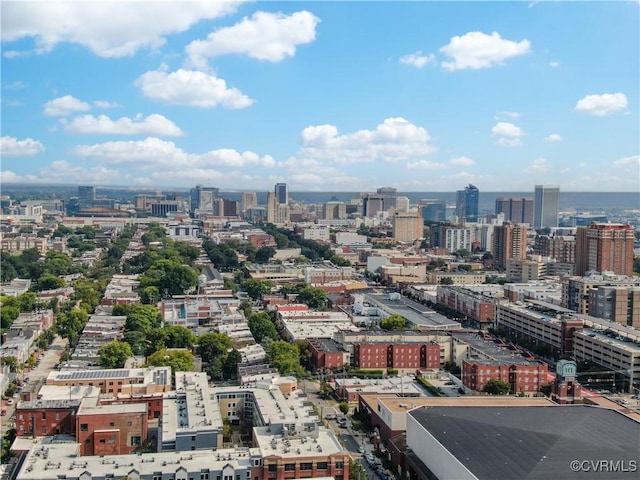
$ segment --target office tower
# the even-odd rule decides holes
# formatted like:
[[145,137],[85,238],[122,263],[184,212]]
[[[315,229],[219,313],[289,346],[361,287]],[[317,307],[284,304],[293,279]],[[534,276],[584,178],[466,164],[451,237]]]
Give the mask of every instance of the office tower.
[[191,189],[190,196],[190,203],[191,211],[194,212],[197,210],[213,213],[216,208],[216,201],[219,197],[219,189],[212,187],[204,187],[201,185],[196,185],[196,187]]
[[241,209],[243,212],[250,208],[258,205],[257,200],[257,196],[256,192],[242,192],[241,203]]
[[549,257],[560,263],[575,263],[576,238],[574,236],[554,235],[536,235],[534,242],[534,253],[543,257]]
[[463,190],[457,191],[456,198],[456,213],[459,222],[476,222],[478,218],[478,206],[479,192],[478,188],[471,184],[470,184]]
[[329,201],[323,205],[322,218],[327,220],[342,219],[347,219],[346,204],[343,202],[333,201]]
[[363,199],[363,217],[375,217],[378,213],[386,210],[385,201],[385,197],[381,195],[373,194],[367,194]]
[[551,186],[535,185],[534,213],[534,228],[538,229],[543,228],[558,227],[559,197],[560,191],[559,186]]
[[238,216],[239,212],[238,211],[238,202],[233,200],[223,199],[222,210],[223,216],[228,217]]
[[288,204],[288,188],[286,183],[277,183],[275,186],[275,190],[274,190],[276,197],[276,199],[279,204]]
[[410,210],[410,200],[408,197],[404,196],[397,196],[395,199],[396,202],[395,207],[396,211],[401,212],[406,212]]
[[518,223],[525,223],[531,225],[533,224],[534,214],[534,202],[533,198],[526,198],[498,197],[495,202],[495,214],[504,213],[505,221],[508,221]]
[[634,242],[634,230],[629,224],[594,223],[586,227],[578,227],[576,238],[576,275],[585,275],[588,271],[611,272],[617,275],[633,276]]
[[84,210],[92,208],[94,206],[95,196],[95,186],[78,186],[78,198],[79,210]]
[[377,189],[377,194],[382,196],[384,200],[384,210],[388,210],[391,208],[396,208],[397,194],[397,189],[393,187],[381,187]]
[[493,254],[495,266],[505,269],[509,260],[519,259],[522,260],[526,259],[527,247],[527,235],[528,229],[525,225],[510,223],[506,223],[502,225],[496,225],[494,229],[491,253]]
[[421,199],[419,203],[420,208],[423,219],[427,221],[434,222],[442,222],[446,220],[446,202],[438,199]]
[[412,212],[396,212],[392,219],[393,236],[396,241],[401,242],[412,242],[424,236],[423,231],[423,222],[419,211],[414,211]]

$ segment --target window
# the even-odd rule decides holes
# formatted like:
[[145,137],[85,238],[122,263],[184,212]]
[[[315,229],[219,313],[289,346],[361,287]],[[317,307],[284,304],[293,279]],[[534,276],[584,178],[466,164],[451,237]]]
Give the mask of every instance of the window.
[[56,412],[55,416],[55,420],[60,420],[60,413],[58,412]]
[[141,444],[141,436],[137,435],[132,435],[130,438],[130,446],[140,446]]
[[41,416],[42,420],[46,420],[46,412],[42,412]]
[[127,424],[128,427],[131,427],[132,425],[132,421],[128,421]]
[[110,422],[110,427],[114,427],[115,426],[115,422]]
[[268,465],[268,471],[271,472],[276,472],[277,470],[277,465],[275,464],[272,464]]
[[201,473],[200,476],[200,480],[209,480],[209,474],[207,473]]
[[101,439],[100,438],[99,443],[105,444],[103,443],[106,443],[106,439]]
[[162,480],[162,476],[161,474],[159,475],[155,475],[151,478],[154,480]]
[[80,431],[83,432],[87,432],[88,430],[88,424],[84,423],[85,424],[80,424]]
[[343,469],[344,467],[344,462],[342,461],[337,461],[335,467],[336,465],[336,469]]
[[312,463],[308,462],[305,462],[300,464],[300,470],[312,470]]
[[295,471],[295,469],[296,465],[293,463],[289,464],[285,464],[285,471]]
[[328,469],[328,463],[326,462],[318,462],[317,465],[317,469],[321,470],[325,470]]

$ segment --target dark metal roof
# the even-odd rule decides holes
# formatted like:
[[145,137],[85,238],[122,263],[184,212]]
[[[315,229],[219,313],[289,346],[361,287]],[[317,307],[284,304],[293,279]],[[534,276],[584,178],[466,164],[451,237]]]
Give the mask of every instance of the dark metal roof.
[[634,474],[617,471],[608,471],[604,468],[591,468],[589,472],[582,470],[576,473],[571,470],[571,461],[612,461],[628,468],[640,459],[640,423],[616,411],[597,407],[577,405],[562,406],[494,407],[490,406],[476,407],[422,407],[409,412],[438,442],[479,479],[495,480],[508,479],[538,479],[542,480],[572,478],[620,479]]

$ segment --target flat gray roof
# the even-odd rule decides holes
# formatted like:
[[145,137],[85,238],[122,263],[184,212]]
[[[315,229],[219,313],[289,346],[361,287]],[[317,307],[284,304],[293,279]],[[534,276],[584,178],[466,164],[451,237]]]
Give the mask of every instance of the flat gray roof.
[[394,300],[390,299],[388,293],[380,294],[365,293],[364,297],[366,301],[372,304],[378,304],[382,306],[387,310],[405,317],[409,322],[423,328],[438,329],[461,329],[461,323],[450,319],[421,304],[402,296]]
[[409,412],[430,434],[477,478],[481,480],[522,479],[549,479],[578,478],[619,479],[627,476],[635,478],[635,474],[607,471],[600,469],[575,472],[571,471],[571,462],[585,460],[621,462],[628,466],[639,459],[640,423],[616,411],[598,407],[578,405],[563,406],[463,407],[422,407]]

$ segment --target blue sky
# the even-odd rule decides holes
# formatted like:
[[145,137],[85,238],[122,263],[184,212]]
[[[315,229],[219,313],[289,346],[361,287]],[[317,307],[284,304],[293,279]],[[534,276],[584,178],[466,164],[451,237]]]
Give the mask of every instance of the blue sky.
[[532,191],[535,184],[557,184],[565,191],[638,191],[640,186],[639,1],[617,2],[312,2],[174,1],[58,2],[2,1],[1,182],[187,187],[199,184],[230,190],[270,190],[276,182],[288,182],[291,191],[369,191],[381,186],[394,186],[400,191],[455,191],[470,183],[485,191]]

